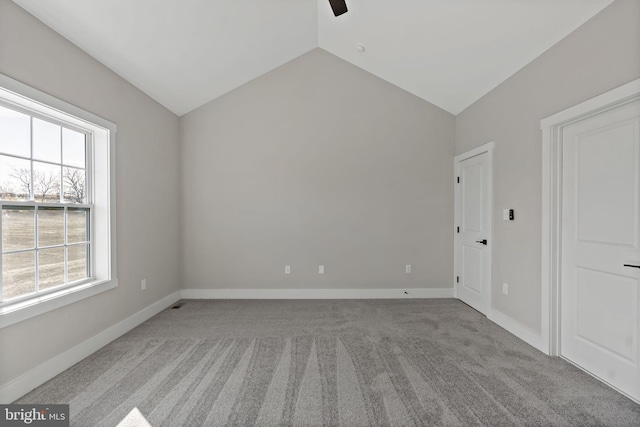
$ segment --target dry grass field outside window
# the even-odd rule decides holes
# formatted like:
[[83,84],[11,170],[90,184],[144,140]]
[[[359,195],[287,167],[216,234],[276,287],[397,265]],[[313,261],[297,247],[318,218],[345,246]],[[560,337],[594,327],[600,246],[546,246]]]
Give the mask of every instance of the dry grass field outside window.
[[[64,268],[65,250],[63,246],[35,250],[35,210],[31,208],[5,208],[2,212],[2,255],[3,301],[35,292],[36,274],[38,275],[39,289],[44,290],[64,284]],[[88,246],[85,242],[87,238],[86,210],[68,208],[67,214],[67,241],[70,246],[66,248],[68,260],[67,275],[69,283],[87,278],[87,260]],[[64,208],[57,209],[40,209],[38,216],[38,246],[61,245],[65,243],[64,228]],[[15,250],[28,250],[23,252],[3,253]],[[36,273],[36,255],[38,259],[38,270]]]

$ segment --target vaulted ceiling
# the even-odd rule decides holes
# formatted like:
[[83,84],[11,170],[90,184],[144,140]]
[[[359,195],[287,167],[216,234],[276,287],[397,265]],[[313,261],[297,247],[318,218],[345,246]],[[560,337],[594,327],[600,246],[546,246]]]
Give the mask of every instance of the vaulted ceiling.
[[[118,74],[178,115],[182,115],[315,48],[319,47],[454,114],[458,113],[495,87],[612,2],[614,0],[346,0],[350,12],[335,18],[326,0],[12,0]],[[358,43],[364,47],[364,51],[357,49]]]

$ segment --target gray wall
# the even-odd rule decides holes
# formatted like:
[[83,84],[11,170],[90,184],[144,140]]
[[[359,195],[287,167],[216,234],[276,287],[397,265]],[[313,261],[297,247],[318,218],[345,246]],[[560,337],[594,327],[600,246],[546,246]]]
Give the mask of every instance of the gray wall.
[[[535,331],[540,331],[541,205],[541,141],[540,120],[557,112],[640,77],[640,0],[617,0],[592,19],[456,117],[456,155],[491,140],[496,142],[494,170],[494,200],[493,307]],[[515,222],[501,221],[503,208],[515,208]],[[509,296],[502,295],[501,283],[509,283]]]
[[[452,286],[452,248],[454,116],[318,48],[182,117],[181,121],[183,213],[181,219],[183,283],[184,288],[443,288]],[[413,264],[413,274],[407,276],[404,271],[405,264]],[[284,276],[284,265],[292,266],[292,275]],[[326,275],[318,275],[319,264],[325,265]]]
[[[117,256],[119,283],[118,288],[0,330],[0,384],[6,383],[164,297],[178,289],[179,259],[177,242],[179,229],[178,190],[179,179],[178,144],[178,118],[17,6],[8,0],[0,0],[0,72],[35,88],[110,120],[118,125],[116,148],[117,176]],[[148,289],[142,293],[139,281],[148,278]]]

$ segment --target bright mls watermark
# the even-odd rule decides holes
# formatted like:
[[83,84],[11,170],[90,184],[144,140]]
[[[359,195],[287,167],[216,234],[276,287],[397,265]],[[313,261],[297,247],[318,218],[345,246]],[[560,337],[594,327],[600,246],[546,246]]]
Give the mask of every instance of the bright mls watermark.
[[69,427],[69,404],[37,405],[12,404],[10,405],[0,405],[0,426],[27,426],[50,427]]

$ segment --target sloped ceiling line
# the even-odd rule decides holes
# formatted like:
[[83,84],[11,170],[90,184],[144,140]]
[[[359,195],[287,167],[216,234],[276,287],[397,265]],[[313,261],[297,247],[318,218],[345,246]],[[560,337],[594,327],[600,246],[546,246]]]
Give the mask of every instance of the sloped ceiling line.
[[[327,0],[135,0],[12,0],[17,4],[176,114],[180,116],[313,49],[319,47],[456,115],[610,4],[614,0],[406,0],[395,2],[388,0],[347,0],[349,12],[335,18]],[[358,42],[366,47],[364,53],[355,48]]]

